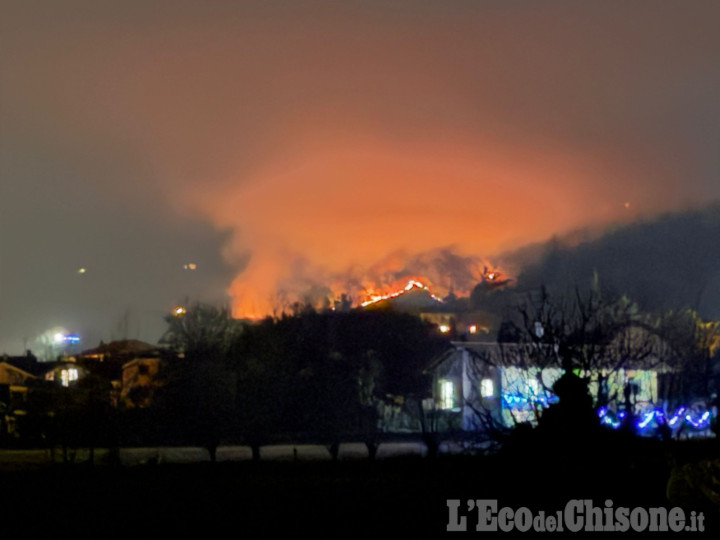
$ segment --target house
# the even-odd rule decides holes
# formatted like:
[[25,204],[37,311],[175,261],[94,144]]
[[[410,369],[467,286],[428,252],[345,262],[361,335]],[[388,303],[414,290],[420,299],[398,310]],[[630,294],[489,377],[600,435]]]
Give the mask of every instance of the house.
[[112,388],[111,402],[116,406],[148,406],[153,393],[162,355],[161,349],[157,346],[134,339],[127,339],[104,343],[100,343],[98,347],[83,351],[78,357],[78,361],[91,372],[110,381]]
[[29,373],[36,377],[42,374],[44,370],[44,363],[39,361],[37,357],[32,352],[28,350],[25,355],[17,356],[1,355],[0,361],[5,362],[27,373]]
[[28,398],[28,383],[36,378],[34,375],[9,363],[6,358],[0,362],[0,439],[13,438],[17,435],[16,425],[18,416],[24,416]]
[[13,365],[6,360],[2,360],[0,363],[0,385],[4,385],[13,386],[13,385],[24,386],[27,380],[35,378],[34,375]]
[[433,404],[445,427],[469,431],[483,430],[491,421],[494,425],[508,427],[517,422],[533,421],[538,407],[544,407],[555,400],[550,389],[561,373],[559,368],[540,369],[516,357],[517,350],[509,350],[513,347],[495,342],[452,342],[452,346],[432,363],[429,370],[433,376]]
[[18,368],[6,361],[0,361],[0,404],[4,404],[5,410],[10,410],[20,408],[21,410],[27,401],[28,381],[37,378],[32,374]]
[[120,394],[120,404],[125,407],[131,408],[136,407],[142,408],[147,407],[152,403],[153,396],[157,388],[161,386],[160,372],[162,359],[158,356],[141,356],[123,364],[122,369],[122,380]]
[[86,376],[90,372],[87,368],[77,363],[75,357],[67,357],[55,362],[47,363],[50,367],[45,372],[43,378],[47,381],[54,382],[66,388],[75,385],[77,381]]
[[78,357],[87,360],[95,360],[100,362],[118,360],[128,361],[133,358],[143,355],[154,355],[158,350],[157,346],[134,339],[112,341],[108,343],[101,342],[98,347],[82,351]]
[[[68,356],[50,364],[45,364],[45,371],[42,377],[47,381],[53,381],[64,387],[71,387],[90,375],[94,376],[101,384],[107,384],[110,389],[110,402],[115,406],[122,404],[129,406],[147,406],[154,389],[154,380],[159,370],[161,351],[157,346],[131,339],[101,343],[95,348],[86,350],[75,356]],[[140,405],[133,402],[138,398]],[[141,397],[145,394],[149,397]]]
[[[464,431],[480,431],[491,427],[508,428],[523,422],[535,424],[545,408],[558,400],[553,391],[553,385],[563,373],[559,361],[544,364],[532,358],[529,350],[517,343],[479,342],[452,342],[452,346],[435,360],[428,369],[432,376],[432,404],[440,420],[441,429],[458,429]],[[627,403],[631,403],[640,428],[649,432],[661,422],[658,411],[666,415],[668,424],[686,423],[697,429],[708,428],[707,416],[704,411],[689,413],[685,411],[666,411],[659,397],[659,381],[666,368],[658,363],[648,362],[644,364],[630,362],[613,370],[599,370],[589,383],[589,392],[596,402],[599,395],[606,396],[607,405],[597,410],[602,422],[617,428],[624,414]]]

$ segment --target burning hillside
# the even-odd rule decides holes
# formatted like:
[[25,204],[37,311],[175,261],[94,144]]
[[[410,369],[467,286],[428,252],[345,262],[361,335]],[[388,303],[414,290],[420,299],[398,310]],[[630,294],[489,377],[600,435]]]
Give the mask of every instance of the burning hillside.
[[361,302],[360,304],[363,308],[383,301],[398,297],[406,293],[415,289],[426,291],[428,296],[433,300],[437,302],[442,302],[442,300],[429,291],[429,289],[422,283],[416,280],[411,280],[401,289],[388,294],[380,295],[372,295],[370,299]]
[[249,264],[249,272],[238,277],[231,288],[234,316],[242,318],[256,318],[291,311],[296,305],[310,305],[317,309],[341,305],[366,307],[411,294],[417,302],[422,292],[428,306],[442,303],[446,296],[467,297],[478,283],[497,284],[507,284],[505,273],[481,258],[468,256],[462,256],[448,249],[442,249],[409,256],[400,253],[396,253],[367,268],[354,267],[343,272],[329,273],[320,268],[312,268],[307,262],[295,264],[293,276],[278,281],[279,285],[274,293],[269,294],[264,302],[249,285],[256,281]]

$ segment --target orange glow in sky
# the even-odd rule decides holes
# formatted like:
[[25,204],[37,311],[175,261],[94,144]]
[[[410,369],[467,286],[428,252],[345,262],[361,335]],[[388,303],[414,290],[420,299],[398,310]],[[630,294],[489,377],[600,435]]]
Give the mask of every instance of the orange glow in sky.
[[[479,138],[450,145],[373,139],[324,140],[308,142],[309,134],[297,148],[289,144],[283,166],[260,170],[237,184],[231,179],[198,191],[191,190],[185,202],[213,220],[217,227],[235,231],[226,252],[229,259],[250,255],[247,264],[230,286],[235,315],[258,317],[285,309],[290,302],[349,294],[360,303],[375,294],[388,294],[414,276],[436,294],[467,294],[482,277],[483,265],[495,264],[492,257],[530,242],[545,240],[558,231],[594,224],[603,224],[628,215],[622,198],[615,200],[598,179],[607,172],[602,164],[584,156],[573,155],[574,148],[507,147]],[[466,258],[467,277],[455,280],[433,257],[432,251],[444,248]],[[426,253],[422,263],[415,256]]]
[[[6,336],[34,335],[39,311],[62,317],[68,305],[97,302],[111,322],[126,305],[161,321],[153,311],[190,297],[231,299],[235,315],[257,317],[282,311],[298,300],[321,304],[345,292],[357,303],[374,294],[388,294],[415,278],[439,296],[469,293],[487,265],[513,278],[519,269],[509,267],[503,253],[582,228],[597,230],[636,218],[703,205],[720,197],[718,150],[720,3],[647,0],[614,3],[518,0],[512,2],[343,0],[198,2],[194,0],[110,2],[38,0],[3,4],[0,37],[2,220],[4,279],[14,284],[3,297]],[[71,270],[73,285],[49,274],[47,259]],[[80,316],[96,325],[95,307],[89,304]],[[89,269],[80,281],[75,272],[81,263]],[[177,269],[177,282],[167,279]]]

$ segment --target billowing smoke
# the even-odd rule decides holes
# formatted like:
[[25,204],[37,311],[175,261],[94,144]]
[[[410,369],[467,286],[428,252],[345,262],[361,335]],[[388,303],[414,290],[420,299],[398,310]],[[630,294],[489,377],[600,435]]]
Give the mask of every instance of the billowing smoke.
[[[514,2],[316,1],[244,2],[42,0],[4,3],[0,20],[0,126],[2,289],[0,337],[21,340],[53,326],[78,328],[121,319],[126,311],[162,321],[163,311],[187,293],[227,291],[237,315],[264,315],[295,298],[321,300],[344,290],[356,296],[369,287],[389,287],[394,277],[423,277],[441,290],[465,290],[471,275],[498,254],[583,226],[597,227],[700,204],[719,197],[720,87],[719,3],[658,0],[623,3],[518,0]],[[77,267],[87,266],[92,289],[78,289]],[[146,324],[133,315],[128,324],[143,338]],[[190,260],[199,264],[192,276],[180,269]]]

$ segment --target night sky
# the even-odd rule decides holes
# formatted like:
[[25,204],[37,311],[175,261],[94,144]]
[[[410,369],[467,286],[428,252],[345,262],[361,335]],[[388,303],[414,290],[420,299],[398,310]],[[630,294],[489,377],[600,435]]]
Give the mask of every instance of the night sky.
[[384,266],[421,273],[410,264],[444,250],[482,264],[496,255],[584,227],[597,228],[705,205],[720,197],[720,3],[700,1],[480,1],[366,0],[361,2],[130,0],[103,3],[96,0],[0,0],[0,351],[18,355],[43,332],[56,326],[80,333],[87,349],[107,339],[126,337],[157,341],[165,325],[162,318],[176,304],[191,300],[231,303],[236,315],[262,315],[315,287],[341,292],[345,278],[364,284]]

